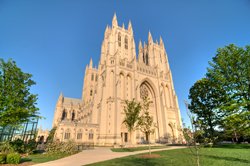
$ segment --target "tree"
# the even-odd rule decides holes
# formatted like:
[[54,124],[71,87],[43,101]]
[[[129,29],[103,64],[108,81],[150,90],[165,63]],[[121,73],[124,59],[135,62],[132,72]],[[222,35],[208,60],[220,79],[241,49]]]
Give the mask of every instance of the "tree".
[[8,125],[14,126],[26,121],[33,115],[37,114],[38,109],[35,105],[37,100],[37,95],[31,94],[30,91],[30,87],[36,83],[31,79],[32,75],[27,73],[22,72],[22,70],[18,67],[16,65],[15,61],[11,60],[11,59],[6,62],[2,59],[0,59],[0,126],[4,127]]
[[50,131],[46,141],[46,143],[50,143],[53,142],[55,134],[57,128],[55,127],[53,127]]
[[150,116],[149,109],[149,107],[152,102],[153,101],[150,101],[148,97],[144,97],[143,99],[142,106],[142,112],[141,116],[140,116],[138,121],[138,125],[141,131],[142,132],[144,133],[149,144],[149,153],[151,156],[150,136],[150,134],[154,133],[156,125],[155,124],[153,121],[153,116]]
[[124,108],[125,117],[123,121],[123,124],[125,124],[127,128],[130,135],[130,143],[132,143],[132,133],[135,129],[137,125],[136,124],[138,120],[141,109],[141,105],[135,101],[135,99],[131,100],[133,101],[129,101],[127,100],[125,101],[126,105]]
[[220,117],[218,113],[218,107],[220,103],[219,99],[218,101],[217,99],[219,95],[223,94],[223,91],[214,85],[213,84],[210,80],[206,78],[202,78],[202,79],[197,81],[190,89],[189,94],[189,99],[191,99],[191,103],[188,106],[189,109],[191,113],[195,114],[197,116],[196,121],[200,121],[202,127],[207,135],[207,137],[213,140],[215,132],[214,131],[215,126],[217,126],[220,122]]
[[218,49],[216,56],[213,58],[212,62],[209,62],[210,66],[208,69],[206,76],[210,81],[217,85],[221,89],[226,93],[216,96],[216,100],[220,100],[220,105],[218,108],[223,115],[223,119],[224,126],[232,126],[237,134],[238,131],[240,133],[238,126],[239,123],[242,124],[240,128],[242,130],[246,130],[247,133],[250,128],[250,67],[250,46],[246,46],[245,48],[238,47],[232,44],[231,45]]
[[190,110],[197,116],[199,120],[202,120],[202,125],[208,125],[210,130],[207,130],[212,134],[214,129],[216,125],[220,125],[220,127],[224,129],[225,132],[230,133],[236,138],[240,136],[246,137],[246,133],[250,133],[250,46],[246,46],[245,48],[238,47],[232,44],[231,45],[218,49],[217,53],[209,64],[210,65],[204,78],[198,81],[194,84],[190,90],[189,97],[191,99],[191,103],[189,106]]

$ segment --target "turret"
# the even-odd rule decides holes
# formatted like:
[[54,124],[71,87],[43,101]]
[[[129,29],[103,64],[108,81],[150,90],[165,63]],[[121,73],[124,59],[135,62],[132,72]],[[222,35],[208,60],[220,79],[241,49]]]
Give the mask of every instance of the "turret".
[[141,63],[143,63],[143,49],[141,40],[140,39],[139,44],[138,49],[139,47],[138,54],[139,52],[138,57],[138,61]]
[[62,91],[59,96],[57,104],[60,105],[62,105],[64,101],[64,97]]
[[148,43],[149,45],[153,43],[153,39],[150,31],[149,30],[148,37]]
[[164,49],[165,52],[165,49],[163,41],[161,35],[160,37],[160,47]]
[[90,59],[89,68],[92,69],[93,67],[93,63],[92,58]]
[[130,20],[128,26],[128,30],[132,35],[133,33],[133,31],[131,21]]
[[117,26],[118,26],[118,24],[116,14],[114,14],[112,22],[112,27]]

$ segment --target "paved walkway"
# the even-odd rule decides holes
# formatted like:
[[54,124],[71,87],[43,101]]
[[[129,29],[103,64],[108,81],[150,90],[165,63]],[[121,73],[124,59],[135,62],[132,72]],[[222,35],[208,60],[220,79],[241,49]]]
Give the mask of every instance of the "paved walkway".
[[[80,166],[84,165],[98,162],[112,159],[117,158],[119,158],[131,155],[148,152],[148,150],[139,151],[133,152],[113,152],[107,147],[98,147],[92,150],[85,150],[79,153],[60,159],[44,163],[34,165],[37,166]],[[177,146],[172,146],[161,149],[153,149],[151,150],[152,152],[157,151],[169,150],[176,149],[185,148],[187,147]]]

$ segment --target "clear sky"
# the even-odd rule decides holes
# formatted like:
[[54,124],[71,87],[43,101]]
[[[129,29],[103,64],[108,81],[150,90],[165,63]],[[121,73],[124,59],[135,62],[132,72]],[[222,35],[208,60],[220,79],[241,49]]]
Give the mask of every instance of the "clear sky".
[[168,56],[176,92],[178,96],[182,118],[187,122],[188,120],[185,109],[184,100],[188,98],[188,92],[193,83],[204,76],[209,61],[215,55],[217,48],[233,43],[239,46],[250,45],[250,0],[177,0],[173,1],[165,0],[104,0],[21,0],[0,0],[0,58],[7,59],[12,58],[23,71],[33,74],[33,79],[37,83],[32,89],[32,93],[37,93],[39,97],[37,106],[40,108],[40,114],[47,118],[39,122],[45,128],[51,129],[54,111],[58,97],[61,91],[67,97],[81,98],[81,94],[85,67],[92,56],[94,65],[98,64],[102,42],[106,25],[111,23],[114,12],[116,12],[119,25],[124,23],[126,28],[129,20],[131,20],[137,47],[140,39],[147,42],[148,31],[151,31],[154,41],[162,36]]

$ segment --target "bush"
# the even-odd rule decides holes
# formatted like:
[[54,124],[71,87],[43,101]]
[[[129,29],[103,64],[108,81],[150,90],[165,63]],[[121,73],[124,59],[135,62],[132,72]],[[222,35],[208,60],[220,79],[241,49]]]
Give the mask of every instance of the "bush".
[[25,144],[24,147],[25,152],[30,154],[31,152],[32,154],[34,150],[36,150],[37,143],[36,143],[35,139],[32,139],[28,141],[29,142]]
[[3,153],[0,153],[0,164],[5,164],[6,163],[6,159],[7,155]]
[[71,141],[66,142],[62,142],[54,141],[56,142],[47,143],[46,146],[45,151],[47,151],[49,153],[60,153],[73,154],[77,152],[77,146],[75,142]]
[[0,152],[5,153],[10,153],[14,152],[14,149],[10,143],[10,141],[4,141],[6,142],[1,142],[0,145]]
[[20,139],[16,139],[16,140],[10,142],[11,147],[13,147],[14,151],[20,153],[24,153],[25,151],[25,145],[24,141]]
[[6,162],[9,164],[19,164],[21,159],[21,158],[20,154],[16,153],[11,153],[7,155]]

